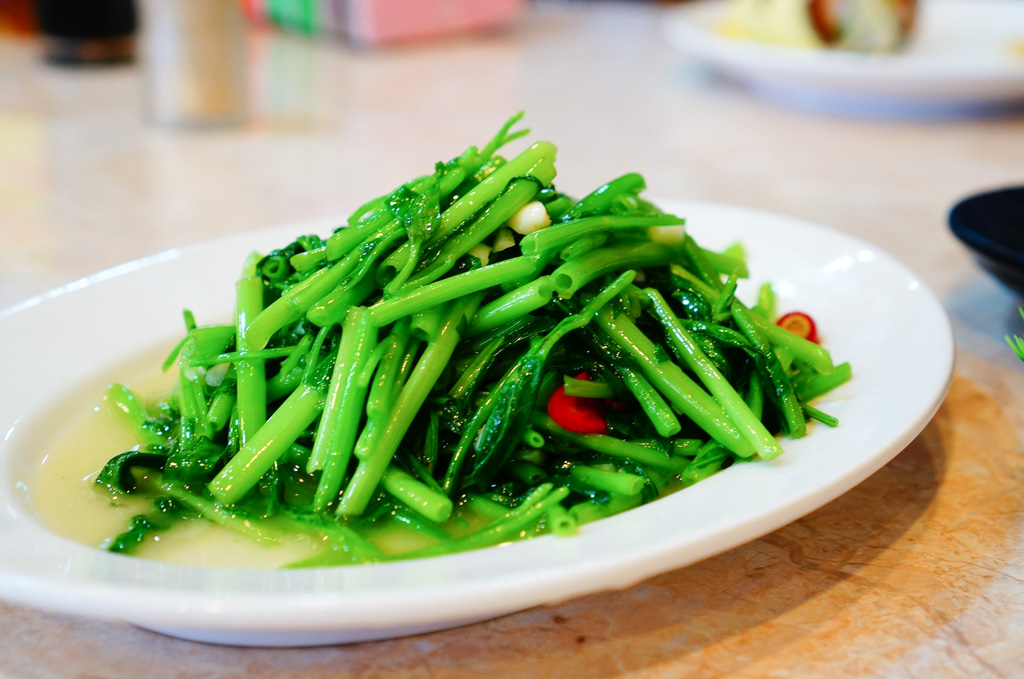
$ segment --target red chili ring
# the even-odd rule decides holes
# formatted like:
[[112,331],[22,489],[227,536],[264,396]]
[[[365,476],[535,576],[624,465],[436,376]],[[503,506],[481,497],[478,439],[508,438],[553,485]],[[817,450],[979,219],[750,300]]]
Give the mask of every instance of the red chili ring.
[[815,343],[819,342],[815,323],[811,317],[805,313],[797,311],[793,311],[784,315],[777,320],[777,325],[803,338]]
[[[547,406],[548,415],[562,428],[579,434],[607,434],[607,427],[605,413],[608,403],[608,399],[600,398],[589,398],[566,395],[564,384],[552,394]],[[584,372],[577,375],[577,379],[592,380],[588,373]]]

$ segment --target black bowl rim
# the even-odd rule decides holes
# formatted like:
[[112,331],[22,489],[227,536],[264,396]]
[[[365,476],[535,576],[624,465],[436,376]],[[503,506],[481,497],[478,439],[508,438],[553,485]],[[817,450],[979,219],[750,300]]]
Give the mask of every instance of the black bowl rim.
[[1024,186],[1012,186],[988,191],[972,195],[957,202],[950,211],[948,219],[951,230],[958,239],[972,249],[1006,265],[1024,267],[1024,251],[1014,249],[1003,246],[978,230],[969,226],[964,217],[964,213],[972,208],[974,204],[1000,196],[1019,196],[1019,200],[1024,204]]

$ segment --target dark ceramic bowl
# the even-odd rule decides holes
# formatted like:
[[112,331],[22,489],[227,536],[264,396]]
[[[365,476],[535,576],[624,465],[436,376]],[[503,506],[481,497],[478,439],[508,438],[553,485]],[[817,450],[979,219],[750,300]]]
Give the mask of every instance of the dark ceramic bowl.
[[1024,295],[1024,186],[993,191],[969,197],[956,204],[949,214],[949,224],[954,235],[971,250],[981,266],[1019,294]]

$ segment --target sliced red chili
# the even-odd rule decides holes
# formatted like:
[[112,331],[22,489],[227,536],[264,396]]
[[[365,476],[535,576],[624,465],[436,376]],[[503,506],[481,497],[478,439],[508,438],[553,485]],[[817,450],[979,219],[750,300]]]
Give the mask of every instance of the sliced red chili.
[[785,314],[776,323],[781,327],[803,338],[816,343],[818,342],[818,337],[815,323],[811,317],[805,313],[796,311]]
[[[547,407],[548,415],[561,427],[569,431],[582,434],[607,434],[607,428],[605,413],[609,399],[599,398],[589,398],[566,395],[564,385],[556,390],[549,400]],[[589,373],[583,372],[576,376],[577,379],[591,380]]]

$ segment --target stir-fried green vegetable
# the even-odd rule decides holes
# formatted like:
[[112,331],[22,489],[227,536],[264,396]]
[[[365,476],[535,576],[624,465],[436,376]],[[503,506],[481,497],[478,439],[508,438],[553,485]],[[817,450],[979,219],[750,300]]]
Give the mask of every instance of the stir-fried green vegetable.
[[[1006,335],[1005,340],[1018,358],[1024,361],[1024,338],[1015,334],[1013,335]],[[1022,320],[1024,320],[1024,306],[1018,310],[1021,316]]]
[[[735,297],[737,279],[748,276],[742,248],[716,253],[703,249],[682,229],[683,221],[641,198],[645,180],[638,174],[623,175],[576,201],[555,189],[555,146],[541,141],[507,160],[497,150],[526,132],[513,132],[518,114],[482,149],[474,148],[361,207],[326,239],[311,235],[244,263],[237,285],[235,317],[226,325],[198,326],[186,311],[186,335],[165,365],[178,365],[177,385],[164,402],[144,404],[122,385],[111,386],[107,397],[138,431],[139,447],[112,458],[96,481],[113,495],[150,493],[154,506],[108,543],[114,551],[128,551],[179,522],[208,520],[266,541],[282,530],[311,532],[324,547],[297,565],[333,565],[449,553],[542,533],[569,534],[581,524],[623,511],[705,478],[730,464],[773,458],[783,451],[776,436],[803,437],[809,417],[833,425],[836,421],[807,402],[850,378],[849,365],[835,366],[824,348],[775,325],[775,299],[766,285],[752,307]],[[402,530],[418,536],[407,550],[379,537]]]

